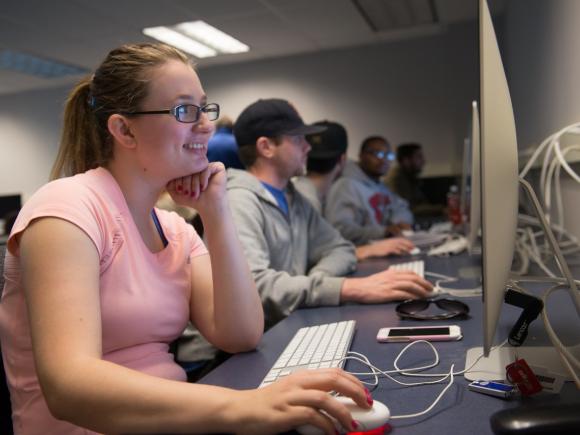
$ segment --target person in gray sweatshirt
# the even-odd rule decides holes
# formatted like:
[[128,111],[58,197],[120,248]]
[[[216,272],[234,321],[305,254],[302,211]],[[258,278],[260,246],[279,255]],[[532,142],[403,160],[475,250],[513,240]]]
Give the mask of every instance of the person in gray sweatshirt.
[[414,219],[407,202],[403,199],[389,190],[379,179],[388,171],[390,163],[394,156],[386,139],[379,136],[372,136],[365,139],[361,146],[358,162],[348,161],[341,176],[332,186],[327,196],[324,215],[341,233],[344,237],[358,246],[388,237],[400,235],[403,229],[410,229]]
[[234,124],[234,133],[239,149],[239,156],[247,171],[228,169],[227,192],[231,210],[245,254],[262,300],[267,329],[298,308],[340,304],[344,302],[377,303],[414,298],[428,297],[432,290],[432,284],[413,273],[386,270],[367,277],[344,278],[356,269],[355,247],[329,224],[295,188],[290,178],[304,174],[307,157],[310,147],[304,135],[318,133],[325,127],[305,125],[297,111],[288,101],[279,99],[261,99],[244,109]]
[[[326,126],[326,131],[305,136],[311,147],[307,160],[307,172],[305,176],[295,177],[292,180],[296,189],[305,196],[317,211],[324,215],[324,205],[329,191],[333,184],[341,175],[347,160],[348,136],[345,128],[341,124],[330,121],[321,121],[313,124]],[[359,261],[373,257],[383,257],[389,255],[406,255],[416,246],[409,239],[402,237],[390,237],[367,244],[356,245],[356,256]]]

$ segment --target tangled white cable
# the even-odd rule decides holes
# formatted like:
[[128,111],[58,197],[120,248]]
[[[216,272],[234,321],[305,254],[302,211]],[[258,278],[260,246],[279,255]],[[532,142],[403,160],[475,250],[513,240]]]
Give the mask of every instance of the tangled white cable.
[[461,288],[445,287],[440,284],[447,283],[457,282],[459,280],[457,278],[445,275],[427,271],[424,274],[431,277],[436,278],[434,289],[434,293],[439,294],[447,294],[451,295],[455,297],[474,297],[481,296],[482,292],[482,289],[481,285],[473,288]]
[[[565,229],[561,182],[562,169],[575,181],[580,183],[580,175],[576,173],[567,161],[567,157],[570,153],[580,151],[580,144],[569,145],[563,148],[561,142],[562,136],[580,128],[580,123],[575,123],[565,127],[546,138],[534,152],[520,173],[520,177],[525,178],[528,174],[542,153],[544,153],[539,182],[541,200],[543,204],[545,216],[556,235],[564,255],[574,254],[580,252],[580,241]],[[529,260],[535,261],[549,276],[556,276],[549,269],[546,263],[550,257],[547,240],[543,236],[543,231],[533,231],[534,238],[527,234],[519,233],[518,241],[516,245],[516,251],[522,260],[522,266],[518,272],[526,273]],[[534,217],[520,215],[520,224],[537,228],[539,223]],[[543,248],[539,245],[543,240]]]
[[[448,373],[416,373],[435,367],[439,364],[439,355],[436,349],[430,342],[423,340],[417,340],[406,345],[397,356],[393,362],[394,370],[383,370],[373,365],[365,355],[355,352],[350,351],[342,361],[352,360],[356,361],[368,367],[372,371],[368,372],[356,372],[350,371],[348,372],[358,377],[370,376],[374,378],[373,383],[362,380],[364,384],[376,387],[379,382],[379,376],[381,375],[400,385],[407,386],[416,386],[440,383],[450,378],[449,382],[439,394],[430,406],[424,410],[417,413],[394,416],[389,417],[393,419],[411,418],[426,414],[433,409],[454,382],[454,376],[470,371],[483,356],[483,354],[478,357],[471,365],[463,370],[456,372],[454,370],[454,364],[452,364]],[[418,344],[427,344],[434,353],[435,359],[432,363],[423,366],[401,369],[398,365],[399,360],[409,348]],[[405,376],[418,377],[439,377],[439,379],[419,382],[403,382],[394,378],[391,374],[397,374]],[[508,341],[506,340],[492,349],[496,349],[505,345]]]

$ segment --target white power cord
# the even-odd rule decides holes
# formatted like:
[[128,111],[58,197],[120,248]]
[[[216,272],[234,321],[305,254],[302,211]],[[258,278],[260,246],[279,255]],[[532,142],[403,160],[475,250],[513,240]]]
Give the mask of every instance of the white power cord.
[[[483,353],[468,367],[458,372],[454,371],[454,364],[452,364],[448,373],[439,374],[435,373],[417,373],[434,367],[439,364],[439,355],[436,349],[430,342],[423,340],[416,340],[408,344],[401,350],[393,362],[394,370],[382,370],[372,364],[366,356],[356,352],[348,352],[346,357],[342,359],[343,361],[352,360],[356,361],[370,368],[371,372],[357,372],[349,371],[350,374],[361,377],[366,376],[370,376],[374,378],[374,382],[361,381],[365,384],[374,387],[378,385],[379,381],[379,375],[386,377],[399,385],[408,386],[416,386],[440,383],[450,378],[449,382],[439,394],[430,406],[424,410],[416,413],[394,416],[389,417],[392,419],[398,419],[418,417],[427,413],[434,408],[446,392],[452,385],[454,381],[454,376],[462,374],[472,369],[480,359],[484,356]],[[398,365],[399,360],[405,353],[411,347],[420,343],[428,345],[434,353],[435,359],[432,363],[418,367],[401,369]],[[440,377],[440,379],[412,383],[399,381],[390,375],[393,374],[399,374],[404,376],[425,377]],[[491,349],[496,349],[505,345],[508,341],[506,340]]]
[[481,296],[482,292],[482,287],[478,286],[473,288],[457,288],[445,287],[440,284],[447,283],[456,282],[460,280],[457,278],[440,274],[426,271],[424,276],[430,276],[436,278],[434,289],[434,293],[443,294],[448,294],[455,297],[474,297]]
[[[544,307],[541,314],[545,329],[551,342],[558,353],[564,365],[572,377],[578,389],[580,389],[580,378],[575,370],[580,370],[580,362],[568,349],[561,341],[554,330],[549,319],[546,307],[548,298],[550,294],[557,290],[567,290],[570,284],[567,279],[561,278],[550,278],[542,277],[528,276],[526,277],[518,277],[511,282],[512,286],[523,293],[528,293],[525,288],[520,286],[518,282],[540,282],[557,284],[544,292],[542,296],[542,300]],[[575,285],[580,285],[580,280],[574,280]]]
[[[568,153],[580,151],[580,145],[576,144],[562,147],[561,142],[562,136],[573,131],[577,131],[580,127],[580,123],[574,123],[563,128],[546,138],[534,152],[520,173],[520,177],[526,177],[542,153],[544,153],[541,169],[539,185],[540,189],[540,196],[544,210],[544,214],[550,225],[556,234],[564,255],[574,254],[580,252],[580,242],[575,237],[565,230],[564,219],[564,207],[561,188],[562,168],[575,182],[580,183],[580,175],[573,170],[567,160]],[[535,238],[520,239],[516,252],[529,251],[526,246],[535,252],[527,258],[537,263],[547,274],[546,257],[548,249],[548,241],[544,238],[544,249],[539,249],[537,241],[542,235],[540,231]],[[526,225],[537,226],[537,218],[535,222],[525,222]],[[522,265],[521,273],[525,273],[527,269],[524,270]]]

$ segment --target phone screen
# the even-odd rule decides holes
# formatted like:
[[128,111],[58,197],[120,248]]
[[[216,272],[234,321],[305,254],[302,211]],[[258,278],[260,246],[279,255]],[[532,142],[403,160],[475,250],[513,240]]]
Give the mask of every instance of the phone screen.
[[450,333],[449,327],[436,327],[434,328],[391,328],[389,332],[389,337],[401,337],[422,335],[449,335]]

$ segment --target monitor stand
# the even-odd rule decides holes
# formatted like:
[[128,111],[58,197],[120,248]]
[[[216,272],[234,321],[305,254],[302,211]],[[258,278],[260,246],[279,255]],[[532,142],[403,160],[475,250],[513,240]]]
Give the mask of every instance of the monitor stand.
[[[559,355],[553,346],[526,346],[518,347],[504,346],[500,348],[493,348],[488,357],[482,357],[474,366],[474,367],[464,374],[465,378],[469,380],[506,380],[506,366],[515,361],[516,358],[523,358],[533,370],[537,369],[557,375],[567,380],[572,380],[570,374],[562,363]],[[471,366],[483,353],[483,347],[476,347],[468,350],[466,356],[466,368]],[[580,357],[580,344],[567,348],[575,357]]]
[[[537,346],[525,346],[515,347],[503,346],[490,350],[489,357],[483,357],[476,363],[474,367],[464,374],[465,378],[469,380],[506,380],[506,366],[518,358],[523,358],[537,375],[556,375],[565,380],[574,380],[571,372],[574,368],[569,364],[562,364],[563,356],[552,346],[541,347]],[[526,193],[530,200],[561,271],[569,286],[568,290],[577,312],[580,317],[580,292],[565,260],[543,212],[534,190],[528,182],[520,177],[519,181],[520,185]],[[469,349],[466,356],[466,368],[470,367],[477,359],[484,354],[483,347]],[[565,346],[576,359],[580,359],[580,343],[573,346]],[[554,342],[558,338],[549,334],[550,341]]]

